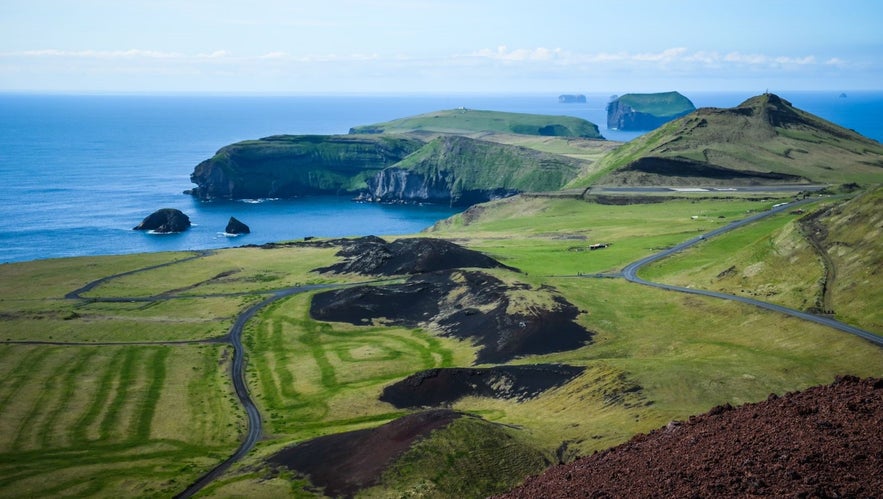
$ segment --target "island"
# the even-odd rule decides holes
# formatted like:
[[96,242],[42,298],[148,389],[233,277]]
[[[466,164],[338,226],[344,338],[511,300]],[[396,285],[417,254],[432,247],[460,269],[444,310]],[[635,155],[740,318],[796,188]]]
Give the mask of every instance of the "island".
[[586,96],[582,94],[563,94],[558,97],[559,103],[586,103],[587,101]]
[[665,92],[645,94],[629,93],[613,99],[607,106],[607,127],[612,130],[635,131],[653,130],[663,124],[690,113],[696,109],[690,100],[678,92]]

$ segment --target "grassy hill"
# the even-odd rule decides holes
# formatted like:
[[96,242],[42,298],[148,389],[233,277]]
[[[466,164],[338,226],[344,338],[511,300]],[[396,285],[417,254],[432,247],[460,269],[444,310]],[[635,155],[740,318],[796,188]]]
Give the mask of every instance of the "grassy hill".
[[599,133],[597,125],[579,118],[567,116],[557,116],[478,110],[461,108],[459,109],[438,111],[399,119],[387,122],[355,127],[350,130],[351,134],[383,134],[424,132],[454,134],[468,134],[478,132],[494,132],[544,136],[594,138],[599,139],[603,138]]
[[571,186],[608,185],[734,185],[788,183],[839,183],[856,182],[864,185],[883,182],[883,145],[854,132],[793,107],[789,102],[773,94],[764,94],[747,100],[733,109],[704,108],[669,123],[620,147],[599,161],[596,172],[572,182]]

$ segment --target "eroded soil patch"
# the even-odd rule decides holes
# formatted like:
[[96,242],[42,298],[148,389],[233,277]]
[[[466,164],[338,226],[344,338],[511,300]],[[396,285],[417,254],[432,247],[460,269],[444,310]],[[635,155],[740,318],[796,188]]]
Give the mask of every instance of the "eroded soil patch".
[[426,370],[414,374],[385,388],[379,399],[400,408],[447,406],[466,396],[475,396],[517,400],[521,401],[533,398],[550,389],[564,384],[584,372],[585,368],[566,365],[542,364],[540,365],[508,366],[499,366],[488,368],[443,368]]

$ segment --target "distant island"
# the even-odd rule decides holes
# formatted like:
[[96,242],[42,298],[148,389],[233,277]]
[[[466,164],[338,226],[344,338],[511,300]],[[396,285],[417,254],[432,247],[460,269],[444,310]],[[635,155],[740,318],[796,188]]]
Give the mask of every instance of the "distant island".
[[559,96],[559,103],[587,103],[586,96],[582,94],[564,94]]
[[613,99],[607,106],[607,128],[613,130],[636,131],[653,130],[663,124],[692,112],[696,109],[690,100],[678,92],[666,92],[664,93],[638,94],[634,93],[626,94]]

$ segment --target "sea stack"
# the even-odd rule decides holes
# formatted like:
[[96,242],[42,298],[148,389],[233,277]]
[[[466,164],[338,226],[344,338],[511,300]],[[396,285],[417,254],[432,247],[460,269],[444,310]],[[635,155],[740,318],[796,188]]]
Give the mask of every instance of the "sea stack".
[[156,211],[148,216],[138,225],[132,228],[136,230],[151,231],[157,233],[171,233],[182,232],[188,229],[191,225],[189,217],[179,210],[171,208],[164,208]]
[[250,228],[246,224],[231,216],[225,229],[226,234],[233,234],[237,235],[250,233]]

